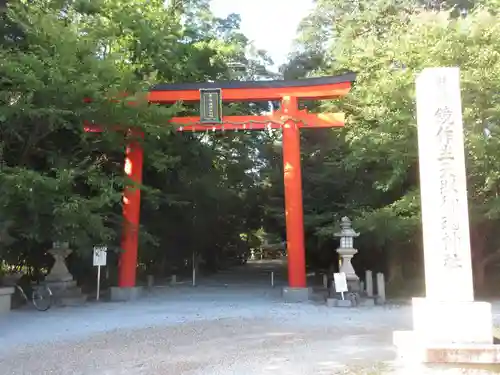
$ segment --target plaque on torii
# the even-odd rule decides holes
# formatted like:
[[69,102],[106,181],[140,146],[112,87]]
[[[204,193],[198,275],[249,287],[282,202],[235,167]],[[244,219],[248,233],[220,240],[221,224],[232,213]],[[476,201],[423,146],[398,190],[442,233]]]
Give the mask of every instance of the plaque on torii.
[[222,124],[222,90],[219,88],[215,89],[200,89],[200,124]]

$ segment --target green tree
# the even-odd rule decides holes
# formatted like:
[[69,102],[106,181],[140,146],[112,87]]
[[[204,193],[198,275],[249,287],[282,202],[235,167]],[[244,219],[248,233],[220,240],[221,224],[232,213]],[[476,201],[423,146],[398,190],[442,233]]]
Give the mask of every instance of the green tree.
[[[498,220],[497,207],[497,164],[498,159],[496,129],[499,114],[497,100],[499,61],[497,39],[490,37],[498,32],[497,11],[490,2],[487,9],[477,7],[471,10],[466,17],[456,17],[448,11],[428,12],[411,2],[387,0],[349,3],[332,0],[317,1],[317,7],[325,6],[336,11],[330,21],[330,40],[325,42],[330,68],[318,67],[316,74],[335,74],[349,69],[358,73],[357,80],[351,94],[343,101],[323,105],[324,110],[341,110],[347,114],[346,128],[340,131],[335,129],[320,142],[304,139],[304,184],[320,185],[330,193],[327,200],[318,194],[304,198],[309,212],[319,212],[337,202],[337,213],[353,215],[355,226],[364,234],[359,241],[362,250],[358,262],[363,262],[363,251],[372,256],[370,268],[376,267],[377,258],[383,257],[387,262],[381,267],[387,270],[392,285],[400,285],[403,276],[415,276],[422,267],[415,267],[421,259],[420,209],[414,87],[415,75],[427,66],[460,66],[462,76],[462,96],[466,142],[468,181],[473,257],[477,287],[484,287],[484,272],[486,264],[497,257],[497,245],[492,234]],[[337,226],[332,221],[323,224],[316,222],[315,229],[319,237],[331,238]],[[329,163],[330,158],[337,158],[336,163]],[[312,214],[320,220],[321,214]],[[485,137],[485,127],[490,135]],[[310,176],[317,176],[308,182]]]
[[[18,250],[12,253],[15,258],[34,247],[46,247],[54,240],[68,240],[76,249],[88,251],[94,242],[110,242],[115,238],[120,221],[117,216],[124,182],[121,170],[125,141],[123,132],[106,131],[98,137],[84,132],[83,122],[93,120],[97,124],[121,124],[125,130],[129,126],[137,127],[146,134],[147,140],[169,131],[161,125],[177,110],[148,105],[140,93],[147,82],[137,81],[132,66],[123,65],[121,56],[113,54],[102,55],[101,45],[94,35],[82,32],[83,15],[80,22],[67,22],[81,14],[68,8],[64,16],[54,11],[52,2],[31,2],[28,10],[22,3],[11,4],[5,15],[10,23],[4,23],[3,33],[4,39],[11,35],[14,24],[21,43],[4,46],[0,51],[2,59],[0,84],[2,169],[0,175],[2,221],[12,223],[9,233],[17,241],[9,246]],[[140,94],[113,103],[109,97],[123,92]],[[137,104],[131,107],[125,103],[133,99]],[[84,98],[92,98],[92,102],[84,103]]]
[[[194,110],[188,107],[149,105],[142,93],[155,83],[201,81],[229,78],[233,75],[230,62],[241,61],[252,67],[248,75],[266,75],[267,56],[260,51],[248,54],[249,42],[239,31],[239,19],[235,14],[225,19],[217,19],[210,13],[207,1],[192,1],[185,9],[172,2],[166,8],[163,1],[129,0],[75,1],[37,0],[29,3],[29,8],[22,2],[12,2],[3,14],[0,77],[0,147],[2,157],[0,210],[2,257],[11,263],[48,264],[44,254],[53,240],[70,241],[87,265],[93,243],[107,243],[118,248],[121,229],[121,194],[126,181],[123,177],[124,134],[113,126],[136,127],[144,133],[142,143],[145,151],[140,256],[143,263],[181,264],[194,251],[211,253],[237,240],[242,231],[259,226],[252,199],[257,199],[257,175],[250,173],[255,137],[242,134],[222,138],[214,134],[185,134],[176,132],[167,122],[173,114]],[[92,121],[105,129],[103,133],[84,133],[84,121]],[[233,219],[249,216],[235,225]],[[83,98],[92,98],[92,102],[84,103]],[[133,95],[123,99],[123,93]]]

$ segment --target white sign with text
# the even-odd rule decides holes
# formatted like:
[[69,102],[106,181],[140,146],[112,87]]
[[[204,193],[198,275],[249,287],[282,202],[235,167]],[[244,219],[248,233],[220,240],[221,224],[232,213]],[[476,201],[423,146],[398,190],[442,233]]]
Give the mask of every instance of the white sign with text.
[[107,254],[107,247],[105,246],[95,246],[93,249],[93,265],[96,266],[106,266]]
[[346,275],[344,272],[340,272],[342,273],[334,273],[334,280],[335,288],[336,292],[341,293],[347,292],[348,290]]
[[97,267],[98,271],[97,272],[97,287],[96,300],[99,300],[100,290],[101,267],[102,266],[106,266],[107,256],[107,247],[105,246],[94,246],[93,251],[93,265]]

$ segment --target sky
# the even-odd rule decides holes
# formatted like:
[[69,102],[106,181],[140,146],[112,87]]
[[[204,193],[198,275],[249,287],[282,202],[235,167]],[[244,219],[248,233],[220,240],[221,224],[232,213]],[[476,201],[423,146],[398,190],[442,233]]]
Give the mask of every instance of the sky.
[[235,13],[240,14],[242,20],[241,25],[241,31],[251,40],[252,40],[257,48],[266,50],[273,60],[275,66],[279,66],[285,62],[293,41],[296,35],[297,28],[300,22],[308,13],[312,6],[312,0],[211,0],[211,6],[212,10],[217,17],[224,17],[231,13]]

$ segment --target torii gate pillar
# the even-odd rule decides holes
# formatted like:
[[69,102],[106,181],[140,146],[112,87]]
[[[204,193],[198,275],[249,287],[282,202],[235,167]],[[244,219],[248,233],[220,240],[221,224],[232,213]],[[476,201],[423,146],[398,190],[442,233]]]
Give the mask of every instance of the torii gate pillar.
[[[305,246],[304,241],[303,205],[302,190],[301,165],[300,142],[300,130],[298,124],[292,120],[287,120],[283,127],[282,147],[283,151],[284,181],[285,203],[286,232],[287,242],[288,266],[288,274],[289,288],[284,290],[284,296],[292,300],[308,298],[308,290],[303,290],[306,286]],[[282,111],[287,115],[294,116],[298,109],[298,103],[297,98],[288,96],[283,98],[282,103]]]
[[118,265],[118,287],[111,287],[111,300],[116,301],[124,301],[135,299],[140,295],[141,289],[136,286],[136,278],[138,258],[139,231],[140,219],[140,209],[141,197],[140,186],[142,182],[143,156],[143,149],[138,139],[132,139],[140,135],[130,131],[130,135],[125,152],[125,158],[124,171],[129,180],[129,185],[125,187],[123,198],[123,228],[121,240],[121,252]]

